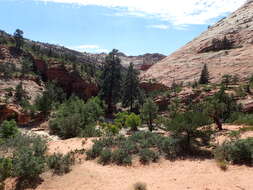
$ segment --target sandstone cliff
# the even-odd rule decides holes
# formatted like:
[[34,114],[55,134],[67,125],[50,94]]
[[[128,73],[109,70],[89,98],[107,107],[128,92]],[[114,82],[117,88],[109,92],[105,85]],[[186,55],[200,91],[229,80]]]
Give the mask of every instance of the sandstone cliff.
[[153,66],[146,72],[142,74],[141,78],[144,80],[152,79],[156,79],[156,81],[165,85],[170,86],[174,80],[178,83],[184,82],[186,84],[195,80],[198,80],[203,64],[207,64],[209,69],[211,82],[219,82],[224,74],[237,75],[242,80],[253,74],[253,1],[251,0],[239,9],[226,18],[223,19],[214,25],[209,27],[207,31],[203,33],[198,37],[177,51]]

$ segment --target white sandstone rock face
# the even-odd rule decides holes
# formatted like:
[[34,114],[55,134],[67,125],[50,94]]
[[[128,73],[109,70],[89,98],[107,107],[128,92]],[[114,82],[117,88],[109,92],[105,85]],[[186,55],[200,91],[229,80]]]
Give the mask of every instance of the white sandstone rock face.
[[[184,82],[185,84],[194,80],[198,80],[203,64],[207,64],[210,74],[211,82],[218,82],[224,74],[237,75],[242,81],[253,74],[253,1],[251,0],[239,9],[226,18],[222,19],[214,25],[209,27],[207,31],[203,33],[199,36],[174,53],[154,65],[147,71],[141,75],[142,80],[156,79],[156,81],[165,85],[170,86],[174,79],[178,83]],[[215,39],[222,40],[225,36],[231,44],[231,48],[222,48],[217,50],[212,47],[212,41]]]

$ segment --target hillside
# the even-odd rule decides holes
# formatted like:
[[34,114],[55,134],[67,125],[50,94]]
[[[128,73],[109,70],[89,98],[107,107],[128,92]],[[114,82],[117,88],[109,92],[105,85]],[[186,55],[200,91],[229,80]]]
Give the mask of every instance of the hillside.
[[143,80],[154,79],[158,82],[168,86],[170,86],[174,80],[178,83],[184,82],[185,84],[199,79],[200,72],[204,64],[207,64],[210,74],[211,82],[219,82],[224,74],[237,75],[242,81],[253,73],[253,66],[252,62],[253,58],[253,1],[248,1],[246,4],[226,18],[222,19],[217,23],[209,27],[207,31],[203,33],[198,37],[184,46],[174,53],[164,59],[150,68],[147,72],[143,73],[142,78]]

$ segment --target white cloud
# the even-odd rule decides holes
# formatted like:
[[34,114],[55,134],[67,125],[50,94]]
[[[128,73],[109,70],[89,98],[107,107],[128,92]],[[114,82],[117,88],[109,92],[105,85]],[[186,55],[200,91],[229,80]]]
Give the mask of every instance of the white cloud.
[[166,30],[170,28],[170,27],[171,26],[162,24],[159,24],[155,25],[149,25],[148,28],[153,28],[157,29]]
[[112,8],[116,8],[119,13],[126,13],[133,16],[150,16],[158,18],[162,20],[168,21],[175,25],[200,24],[205,24],[209,23],[211,19],[216,18],[225,14],[233,11],[240,7],[247,0],[154,0],[93,0],[36,0],[39,1],[49,2],[66,3],[73,3],[81,5],[94,5],[107,7]]
[[76,46],[72,46],[68,48],[73,49],[81,52],[85,52],[98,53],[108,53],[109,51],[108,49],[102,48],[98,45],[80,45]]

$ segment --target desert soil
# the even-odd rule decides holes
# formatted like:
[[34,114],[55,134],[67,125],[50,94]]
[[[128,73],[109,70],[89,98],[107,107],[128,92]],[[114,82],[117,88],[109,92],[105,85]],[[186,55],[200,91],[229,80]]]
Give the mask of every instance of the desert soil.
[[[133,190],[133,184],[140,182],[147,183],[147,190],[185,190],[189,189],[196,190],[253,190],[253,168],[245,166],[239,166],[229,165],[228,171],[222,171],[216,164],[215,160],[181,160],[173,162],[167,160],[161,159],[158,163],[154,163],[147,166],[140,165],[138,161],[135,159],[133,166],[129,167],[116,166],[116,165],[103,166],[94,161],[86,161],[82,158],[82,162],[78,163],[73,167],[71,172],[65,175],[61,176],[52,175],[52,172],[47,172],[42,175],[43,181],[36,189],[39,190]],[[49,154],[56,152],[65,154],[71,151],[85,149],[87,149],[91,147],[93,139],[77,138],[65,140],[53,140],[49,142]],[[226,139],[226,135],[229,131],[236,130],[244,126],[227,125],[223,127],[227,130],[222,132],[217,136],[216,140],[220,143]],[[243,134],[242,138],[253,136],[253,132],[247,132]]]

